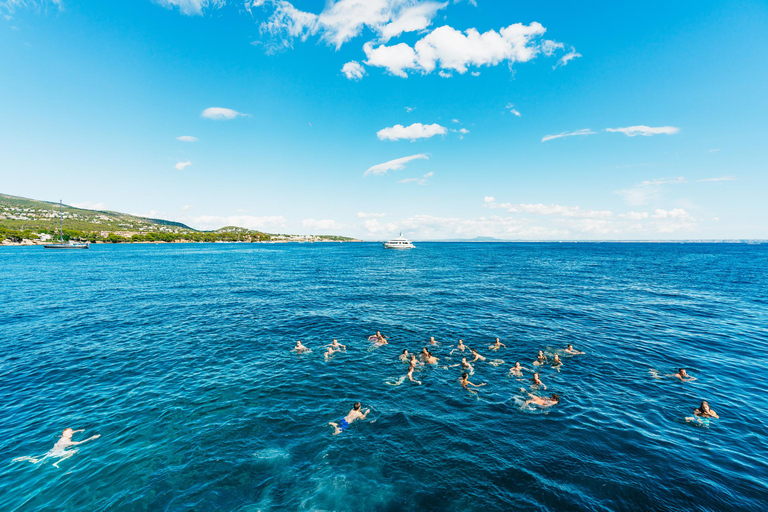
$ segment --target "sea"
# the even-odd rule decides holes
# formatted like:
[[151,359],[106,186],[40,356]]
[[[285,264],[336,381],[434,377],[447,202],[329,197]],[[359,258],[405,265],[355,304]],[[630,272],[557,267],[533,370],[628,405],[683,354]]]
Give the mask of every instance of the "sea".
[[[418,243],[412,251],[390,251],[375,243],[309,243],[301,244],[140,244],[92,245],[88,251],[56,251],[35,247],[0,247],[0,511],[354,511],[665,510],[765,511],[768,497],[768,245],[643,243]],[[407,366],[397,358],[405,350],[418,353],[433,336],[438,365],[416,368],[415,383],[406,378]],[[487,359],[474,362],[472,394],[459,385],[461,353],[453,351],[459,339]],[[346,415],[357,400],[371,413],[337,436],[329,424]],[[60,453],[49,452],[66,427],[75,429],[74,441],[95,438]],[[687,419],[704,400],[721,418],[701,421]],[[560,395],[560,403],[547,408],[525,403],[529,392],[537,396]],[[546,389],[531,387],[532,372],[508,373],[515,361],[539,372]],[[325,347],[335,338],[347,348],[324,360]],[[378,347],[367,338],[380,330],[390,344]],[[697,379],[684,382],[672,376],[681,368]],[[301,354],[292,351],[298,339],[312,351]],[[495,352],[488,348],[497,336],[505,346]],[[539,349],[549,362],[533,366]],[[565,354],[568,343],[584,355]],[[563,365],[550,364],[557,353]]]

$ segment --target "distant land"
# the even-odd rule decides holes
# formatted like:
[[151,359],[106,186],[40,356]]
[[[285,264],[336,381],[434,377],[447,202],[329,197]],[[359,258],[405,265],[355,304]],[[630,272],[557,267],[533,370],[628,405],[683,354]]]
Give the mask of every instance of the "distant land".
[[[213,231],[200,231],[178,222],[137,216],[106,210],[90,210],[63,205],[60,212],[63,223],[63,239],[68,240],[88,241],[94,243],[198,242],[339,242],[360,241],[354,238],[330,235],[306,235],[272,234],[230,225]],[[39,244],[51,239],[59,239],[60,221],[59,204],[50,202],[0,194],[0,242],[4,245],[24,245]]]

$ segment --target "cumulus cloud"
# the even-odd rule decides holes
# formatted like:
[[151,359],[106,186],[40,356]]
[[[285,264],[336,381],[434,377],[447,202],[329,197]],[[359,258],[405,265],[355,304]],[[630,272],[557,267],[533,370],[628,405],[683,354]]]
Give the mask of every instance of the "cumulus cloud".
[[178,136],[180,137],[176,137],[176,140],[184,142],[197,142],[199,139],[193,136]]
[[312,218],[302,220],[302,226],[303,228],[317,232],[322,231],[328,232],[329,231],[336,231],[344,228],[345,226],[335,221],[336,220],[326,219],[319,220]]
[[409,70],[427,74],[440,67],[444,72],[453,71],[463,74],[471,67],[492,66],[504,62],[511,64],[529,61],[542,51],[541,46],[535,43],[535,39],[547,30],[539,23],[535,22],[528,25],[518,23],[502,28],[498,31],[490,30],[481,34],[477,29],[471,28],[463,32],[446,25],[436,28],[415,43],[413,47],[403,42],[392,46],[380,45],[376,46],[371,42],[366,43],[363,48],[367,58],[366,64],[384,68],[393,75],[406,77]]
[[591,135],[596,133],[588,129],[581,129],[576,131],[568,132],[562,132],[558,134],[552,135],[547,135],[542,138],[540,142],[545,142],[547,141],[565,137]]
[[434,172],[430,172],[425,174],[420,178],[410,178],[399,180],[399,183],[415,183],[419,185],[425,185],[429,178],[431,178],[434,174]]
[[217,120],[230,120],[239,117],[243,116],[247,116],[250,114],[246,114],[227,108],[215,107],[211,107],[206,109],[201,113],[201,117],[208,119]]
[[372,166],[363,175],[378,175],[385,174],[391,170],[402,170],[408,162],[418,159],[427,159],[430,157],[426,154],[418,154],[396,159]]
[[416,215],[394,222],[382,223],[375,219],[369,219],[363,225],[369,236],[388,237],[396,234],[401,231],[407,232],[413,238],[421,239],[460,238],[473,238],[479,236],[488,236],[504,238],[534,238],[549,239],[563,236],[568,234],[567,230],[531,225],[525,221],[509,217],[492,216],[466,219],[458,217],[443,217],[427,215]]
[[649,218],[649,212],[638,212],[630,211],[630,212],[619,214],[618,217],[633,220],[641,220]]
[[202,15],[204,10],[215,9],[222,7],[225,4],[225,0],[154,0],[160,5],[171,9],[178,8],[181,13],[187,15]]
[[614,214],[608,210],[583,210],[577,206],[566,206],[554,204],[545,205],[540,203],[538,204],[524,204],[496,203],[493,197],[484,197],[484,206],[493,209],[504,209],[511,213],[526,213],[538,215],[567,217],[570,218],[601,218],[610,217]]
[[341,70],[345,75],[347,79],[357,81],[361,80],[366,73],[364,68],[359,62],[355,61],[350,61],[343,65]]
[[653,127],[642,125],[634,126],[619,128],[607,128],[606,132],[614,132],[623,133],[629,137],[633,137],[638,135],[645,136],[651,136],[661,134],[671,135],[679,132],[679,128],[671,126]]
[[284,228],[286,224],[286,219],[282,216],[261,216],[239,215],[229,216],[203,215],[193,217],[187,216],[183,216],[177,219],[177,220],[197,229],[206,230],[218,229],[227,226],[236,226],[254,230],[270,232]]
[[438,135],[445,135],[448,129],[438,124],[424,125],[420,123],[415,123],[406,127],[402,125],[398,124],[392,127],[384,128],[377,132],[377,137],[381,140],[389,140],[394,141],[404,139],[414,140],[422,138],[429,138]]
[[179,163],[175,164],[175,168],[180,171],[187,167],[188,165],[189,167],[192,163],[191,161],[187,161],[185,162],[177,162]]
[[403,0],[329,0],[319,14],[302,11],[286,0],[253,0],[245,3],[248,10],[261,6],[274,8],[272,14],[260,27],[262,33],[266,33],[278,40],[277,46],[290,47],[292,38],[306,39],[310,35],[319,34],[323,40],[339,49],[344,43],[357,36],[366,28],[372,30],[384,42],[403,33],[422,30],[430,26],[437,12],[447,6],[447,2]]
[[382,218],[386,216],[386,214],[382,213],[373,213],[357,212],[356,217],[361,219],[368,218]]

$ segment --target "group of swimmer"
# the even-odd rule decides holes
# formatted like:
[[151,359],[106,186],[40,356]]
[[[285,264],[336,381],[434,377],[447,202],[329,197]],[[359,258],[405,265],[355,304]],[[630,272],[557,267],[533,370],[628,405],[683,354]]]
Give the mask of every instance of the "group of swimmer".
[[[446,365],[442,368],[461,367],[462,372],[458,382],[465,390],[477,395],[476,389],[487,385],[487,383],[472,383],[468,377],[474,374],[474,363],[481,361],[497,367],[505,362],[499,359],[488,360],[476,350],[464,344],[463,339],[459,339],[457,344],[450,351],[449,355],[460,352],[462,355],[460,363]],[[539,371],[522,366],[518,360],[510,369],[508,375],[521,378],[523,371],[532,372],[531,385],[530,391],[524,388],[520,389],[527,397],[522,407],[533,406],[544,408],[559,404],[560,396],[554,392],[549,396],[539,396],[531,392],[537,390],[547,390],[546,384],[542,381]],[[432,352],[432,347],[440,346],[434,337],[430,337],[428,344],[424,346],[418,356],[404,348],[398,359],[409,365],[406,375],[394,382],[387,382],[393,385],[398,385],[406,379],[418,385],[423,383],[413,375],[419,366],[430,365],[438,365],[439,358]],[[334,428],[334,435],[339,434],[347,429],[352,422],[359,419],[365,419],[370,410],[361,413],[361,404],[357,401],[348,414],[338,422],[329,422]],[[531,363],[535,367],[549,365],[559,372],[564,364],[559,353],[545,354],[543,350],[539,350],[536,359]],[[710,408],[705,400],[694,411],[694,415],[685,421],[697,421],[701,423],[702,419],[719,418],[716,412]],[[655,370],[651,370],[653,377],[659,379],[666,377],[678,379],[683,382],[695,381],[695,377],[689,375],[684,368],[680,368],[677,373],[660,376]],[[325,346],[324,358],[327,362],[336,353],[342,351],[346,352],[346,346],[333,339],[332,343]],[[387,337],[378,331],[373,335],[367,339],[376,347],[388,345]],[[572,356],[583,355],[586,353],[575,349],[571,343],[560,352]],[[496,352],[507,346],[497,338],[487,349]],[[300,354],[312,351],[298,340],[293,350]]]

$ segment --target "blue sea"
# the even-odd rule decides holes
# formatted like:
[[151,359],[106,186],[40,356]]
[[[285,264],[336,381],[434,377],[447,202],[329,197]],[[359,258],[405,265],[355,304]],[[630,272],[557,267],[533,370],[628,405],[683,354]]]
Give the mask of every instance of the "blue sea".
[[[768,245],[725,244],[419,243],[414,251],[388,251],[373,243],[317,244],[212,244],[92,245],[88,251],[49,251],[39,247],[0,247],[0,511],[205,511],[336,510],[340,511],[665,510],[765,510],[768,502]],[[538,366],[546,390],[533,390],[538,395],[560,394],[561,403],[545,409],[524,405],[531,372],[519,378],[507,373],[515,360],[530,369],[538,351],[562,355],[562,367]],[[419,352],[431,335],[437,339],[438,366],[417,369],[420,385],[404,379],[408,367],[397,359],[403,349]],[[475,363],[471,383],[488,383],[472,395],[458,384],[460,355],[450,353],[459,338],[489,359]],[[86,430],[75,434],[76,442],[100,434],[67,459],[43,458],[67,427]],[[346,415],[355,400],[372,412],[336,437],[328,423]],[[685,421],[704,399],[721,417],[703,423]],[[325,361],[322,353],[334,337],[348,348]],[[376,348],[367,340],[377,329],[389,337],[389,345]],[[667,376],[682,366],[697,380],[686,383]],[[298,339],[313,350],[301,356],[291,351]],[[487,348],[497,336],[507,346],[494,353]],[[562,351],[569,343],[586,355],[570,356]]]

